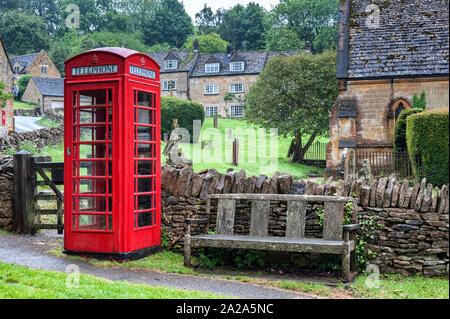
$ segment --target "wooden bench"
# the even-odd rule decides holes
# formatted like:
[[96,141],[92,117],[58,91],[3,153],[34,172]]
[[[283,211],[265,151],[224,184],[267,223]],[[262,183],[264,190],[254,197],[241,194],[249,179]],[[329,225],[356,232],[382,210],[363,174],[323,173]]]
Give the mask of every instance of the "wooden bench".
[[[191,235],[191,224],[206,224],[206,233],[209,227],[209,218],[195,219],[186,219],[186,233],[184,241],[184,264],[190,267],[191,249],[195,247],[208,247],[262,250],[334,254],[341,254],[343,277],[346,282],[350,280],[351,259],[354,266],[356,259],[354,253],[352,259],[351,254],[355,249],[355,232],[360,226],[357,222],[357,199],[349,197],[302,195],[258,194],[214,194],[207,197],[206,208],[209,217],[212,198],[218,200],[217,211],[216,230],[214,234]],[[305,238],[306,212],[306,202],[324,202],[323,238]],[[286,237],[269,237],[268,233],[269,227],[270,201],[287,201]],[[250,235],[233,235],[236,200],[251,200],[251,204]],[[353,220],[354,224],[343,226],[345,204],[353,201],[354,207]]]

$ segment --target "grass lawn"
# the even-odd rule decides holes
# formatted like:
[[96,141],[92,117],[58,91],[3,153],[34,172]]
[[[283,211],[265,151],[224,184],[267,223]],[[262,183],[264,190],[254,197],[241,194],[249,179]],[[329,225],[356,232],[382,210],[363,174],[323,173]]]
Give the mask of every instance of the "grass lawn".
[[[366,284],[367,275],[362,275],[358,276],[354,283],[350,288],[346,288],[342,285],[333,287],[318,283],[310,283],[288,280],[265,280],[261,271],[236,270],[236,275],[217,275],[188,268],[183,265],[183,256],[170,251],[164,251],[136,261],[123,262],[107,261],[88,258],[69,256],[63,255],[60,249],[51,252],[58,256],[65,256],[72,259],[81,259],[89,262],[97,266],[106,267],[137,268],[163,272],[202,276],[206,276],[226,279],[274,287],[284,289],[313,294],[331,298],[359,298],[382,299],[449,299],[449,282],[448,278],[435,278],[407,277],[394,274],[380,275],[380,288],[369,288]],[[256,275],[252,277],[249,273]]]
[[[252,156],[258,153],[258,146],[257,141],[249,143],[247,138],[240,138],[240,145],[244,150],[240,152],[241,158],[237,167],[231,165],[231,151],[225,141],[228,136],[228,131],[230,128],[236,133],[239,129],[244,130],[251,127],[246,121],[233,119],[219,119],[218,128],[222,142],[211,149],[201,150],[201,141],[205,140],[207,143],[211,139],[210,134],[213,127],[213,118],[206,118],[203,126],[199,143],[193,144],[181,143],[182,150],[188,158],[199,158],[204,160],[200,161],[194,160],[193,165],[194,171],[198,171],[205,169],[214,168],[221,173],[226,173],[227,169],[232,168],[235,170],[245,169],[248,177],[256,175],[264,174],[271,177],[275,171],[291,174],[296,179],[306,178],[308,173],[323,174],[323,169],[313,167],[300,164],[292,164],[286,156],[292,139],[278,136],[278,143],[277,156],[274,157],[272,166],[263,159],[259,161],[256,155],[256,162],[252,162]],[[52,161],[64,161],[63,154],[64,149],[63,144],[56,146],[49,146],[42,149],[38,155],[48,155],[52,157]],[[273,152],[273,144],[269,143],[269,136],[266,136],[267,144],[267,148],[271,145],[272,149],[266,149],[266,152]],[[315,140],[323,142],[328,142],[328,138],[319,138]],[[161,151],[163,151],[165,146],[165,142],[162,142]],[[167,157],[163,156],[162,164]],[[220,153],[222,156],[216,158]]]
[[[257,132],[255,136],[257,140],[250,140],[246,134],[245,129],[254,128],[248,121],[233,119],[218,119],[219,140],[214,140],[211,150],[207,146],[203,151],[201,148],[201,141],[205,141],[207,145],[214,137],[213,118],[206,118],[202,128],[199,143],[193,144],[182,143],[181,148],[187,158],[193,159],[193,167],[195,172],[204,169],[214,168],[221,173],[226,173],[227,169],[232,168],[235,170],[245,169],[248,177],[250,176],[264,174],[271,177],[275,171],[291,174],[296,179],[306,178],[308,173],[322,174],[324,170],[317,168],[299,164],[292,164],[286,156],[292,139],[280,136],[278,138],[278,147],[274,143],[270,141],[269,134],[265,136],[266,141],[264,152],[259,152],[259,144]],[[239,143],[241,148],[239,152],[240,156],[238,167],[232,166],[232,155],[231,146],[232,141],[235,137],[239,137]],[[271,163],[264,157],[275,154]],[[330,140],[326,138],[317,138],[316,141],[325,142]],[[233,137],[229,139],[229,131],[231,128],[233,132]],[[162,151],[165,145],[163,142]]]
[[19,101],[14,100],[14,109],[30,110],[34,110],[36,107],[36,106],[25,102]]
[[110,281],[92,276],[88,275],[80,274],[78,287],[67,287],[66,283],[69,274],[64,273],[40,270],[33,270],[26,267],[8,264],[0,262],[0,299],[7,299],[11,298],[18,299],[79,299],[83,298],[94,299],[120,299],[124,298],[129,299],[133,298],[144,299],[211,299],[226,298],[225,296],[214,294],[195,291],[177,289],[166,287],[158,287],[121,281]]
[[62,123],[55,121],[49,118],[44,115],[38,122],[41,126],[50,127],[57,127],[61,125]]

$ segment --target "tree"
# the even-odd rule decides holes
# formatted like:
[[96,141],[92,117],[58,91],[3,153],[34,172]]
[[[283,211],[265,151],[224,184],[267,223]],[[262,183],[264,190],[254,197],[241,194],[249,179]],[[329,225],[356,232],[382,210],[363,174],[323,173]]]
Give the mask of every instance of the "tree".
[[193,35],[194,31],[193,25],[191,19],[185,10],[183,4],[176,0],[161,0],[154,12],[143,21],[143,30],[144,40],[147,45],[152,46],[152,45],[165,42],[175,47],[181,47],[185,42],[189,35]]
[[264,27],[264,21],[266,13],[264,9],[260,5],[251,2],[245,7],[239,4],[226,11],[218,11],[217,15],[221,15],[220,18],[216,18],[216,21],[219,21],[218,27],[219,33],[223,39],[232,44],[233,48],[237,49],[252,50],[256,50],[265,48]]
[[286,27],[279,27],[277,28],[269,28],[265,35],[266,37],[266,44],[267,50],[272,51],[286,51],[303,49],[305,47],[305,43],[302,41],[300,39],[296,33]]
[[413,96],[413,108],[416,109],[421,110],[425,110],[426,108],[427,103],[426,100],[426,95],[425,91],[422,91],[421,94],[420,99],[415,93]]
[[198,35],[195,38],[193,37],[188,38],[182,48],[183,49],[193,51],[193,44],[196,38],[199,45],[199,51],[202,53],[216,53],[221,52],[226,53],[227,49],[228,42],[222,39],[219,34],[214,33]]
[[205,34],[213,33],[213,32],[217,33],[218,29],[218,24],[217,17],[213,12],[211,8],[207,6],[206,2],[204,6],[204,7],[200,12],[196,13],[195,18],[196,25],[198,26],[198,31],[200,35]]
[[[277,127],[280,134],[284,136],[294,136],[288,155],[294,163],[301,163],[306,152],[316,138],[328,132],[330,111],[337,97],[337,82],[335,75],[336,52],[327,51],[321,54],[313,55],[307,52],[289,57],[279,57],[269,60],[265,68],[259,77],[258,81],[252,85],[247,96],[245,118],[251,122],[267,128]],[[307,138],[307,142],[303,144],[303,138]]]
[[45,22],[38,16],[22,12],[15,10],[0,14],[0,28],[3,40],[8,51],[12,55],[20,55],[37,52],[43,49],[47,50],[50,45],[50,39],[45,29]]
[[[280,2],[269,14],[267,30],[269,38],[277,39],[270,35],[273,33],[272,29],[286,29],[291,31],[297,36],[298,40],[304,43],[308,41],[312,44],[315,52],[321,52],[328,49],[333,49],[335,46],[335,39],[337,32],[338,8],[339,0],[280,0]],[[293,34],[287,33],[291,36]]]

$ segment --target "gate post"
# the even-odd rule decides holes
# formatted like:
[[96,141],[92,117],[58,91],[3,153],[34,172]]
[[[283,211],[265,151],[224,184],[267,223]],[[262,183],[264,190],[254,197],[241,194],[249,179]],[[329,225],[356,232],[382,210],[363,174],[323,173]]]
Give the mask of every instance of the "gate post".
[[23,150],[13,154],[14,170],[14,184],[15,189],[14,202],[14,228],[15,232],[27,234],[35,234],[36,232],[34,210],[34,201],[35,183],[32,164],[32,154]]

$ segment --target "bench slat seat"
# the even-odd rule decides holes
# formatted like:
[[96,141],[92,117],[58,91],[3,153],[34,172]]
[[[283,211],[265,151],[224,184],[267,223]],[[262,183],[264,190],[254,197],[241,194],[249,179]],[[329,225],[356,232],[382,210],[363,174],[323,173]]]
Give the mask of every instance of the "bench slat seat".
[[[335,241],[310,238],[267,237],[251,236],[241,235],[197,235],[191,237],[191,247],[206,247],[227,248],[248,249],[263,250],[280,251],[303,252],[318,253],[341,254],[344,252],[346,245],[345,241]],[[354,250],[353,246],[349,249]]]

